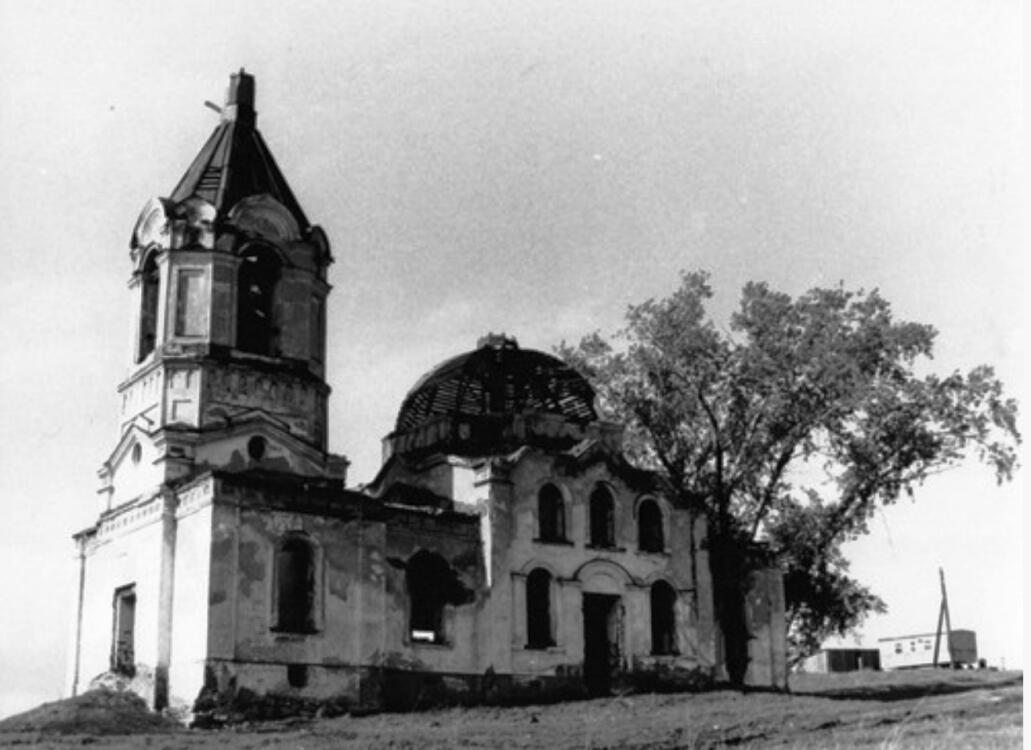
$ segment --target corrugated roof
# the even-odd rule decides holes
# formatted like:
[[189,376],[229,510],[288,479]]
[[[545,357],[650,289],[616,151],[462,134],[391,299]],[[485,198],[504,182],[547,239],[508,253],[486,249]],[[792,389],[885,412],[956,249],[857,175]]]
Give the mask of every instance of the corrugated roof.
[[222,217],[243,198],[266,193],[270,195],[288,209],[303,230],[311,226],[256,126],[256,113],[254,109],[255,78],[242,70],[232,75],[222,119],[171,194],[171,199],[178,203],[194,194],[212,203]]

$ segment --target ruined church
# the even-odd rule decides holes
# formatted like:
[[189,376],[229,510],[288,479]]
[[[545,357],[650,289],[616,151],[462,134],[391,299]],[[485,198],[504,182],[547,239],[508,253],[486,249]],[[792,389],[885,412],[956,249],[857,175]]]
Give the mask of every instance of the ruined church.
[[[218,125],[169,196],[147,202],[130,236],[130,289],[136,310],[129,368],[119,387],[118,438],[99,471],[101,507],[95,523],[75,535],[78,571],[68,692],[82,693],[98,675],[121,675],[154,706],[185,709],[241,694],[332,701],[356,709],[406,708],[434,701],[500,702],[607,693],[613,690],[697,687],[725,677],[722,636],[715,618],[704,512],[674,501],[656,474],[632,466],[621,452],[622,427],[599,418],[591,385],[566,363],[502,335],[487,335],[472,348],[430,369],[403,398],[376,477],[349,487],[346,458],[328,451],[326,356],[326,323],[331,247],[325,232],[308,220],[256,126],[254,77],[234,73]],[[781,686],[785,682],[783,598],[779,575],[758,573],[747,598],[750,685]]]

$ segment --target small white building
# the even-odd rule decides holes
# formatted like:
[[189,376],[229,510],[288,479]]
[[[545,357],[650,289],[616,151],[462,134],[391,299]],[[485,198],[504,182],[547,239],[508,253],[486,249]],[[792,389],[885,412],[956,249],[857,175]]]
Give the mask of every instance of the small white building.
[[[881,667],[885,670],[934,666],[934,653],[935,633],[883,638],[878,640]],[[971,630],[959,630],[953,629],[950,637],[943,632],[939,649],[937,664],[947,666],[953,662],[963,665],[977,665],[978,658],[975,632]]]

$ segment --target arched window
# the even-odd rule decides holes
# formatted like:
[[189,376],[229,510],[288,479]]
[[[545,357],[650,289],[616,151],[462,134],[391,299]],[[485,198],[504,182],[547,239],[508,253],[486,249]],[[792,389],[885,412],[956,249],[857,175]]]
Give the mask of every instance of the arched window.
[[242,350],[265,355],[274,354],[274,340],[277,333],[274,318],[274,295],[280,272],[280,261],[271,248],[251,244],[242,254],[238,275],[237,334],[237,347]]
[[610,547],[614,546],[615,535],[614,530],[614,502],[611,494],[604,486],[599,486],[592,492],[589,502],[590,532],[590,545],[597,547]]
[[141,300],[137,362],[142,362],[156,347],[159,295],[160,273],[156,259],[156,252],[151,252],[146,259],[141,274]]
[[540,539],[546,541],[565,541],[565,516],[563,498],[560,490],[554,484],[546,484],[540,490],[538,496],[538,512],[539,534]]
[[650,499],[641,502],[638,509],[638,543],[640,551],[653,552],[663,552],[665,547],[662,512],[657,502]]
[[551,610],[550,602],[552,577],[547,570],[537,568],[530,573],[526,581],[527,644],[527,648],[536,649],[543,649],[553,645]]
[[670,584],[660,580],[653,584],[650,592],[652,643],[652,653],[656,655],[667,655],[676,653],[675,629],[675,611],[676,593]]
[[314,631],[315,568],[314,551],[311,545],[303,539],[292,536],[282,543],[276,554],[277,616],[275,629],[280,631],[304,633]]
[[448,563],[438,554],[423,550],[410,557],[406,567],[406,582],[410,603],[409,631],[411,640],[436,643],[444,643],[443,620],[444,606],[447,602],[449,585],[454,576]]

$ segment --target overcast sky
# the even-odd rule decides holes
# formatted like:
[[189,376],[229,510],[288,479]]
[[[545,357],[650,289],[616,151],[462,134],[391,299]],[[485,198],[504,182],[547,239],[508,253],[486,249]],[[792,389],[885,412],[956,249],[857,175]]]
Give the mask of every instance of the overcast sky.
[[[0,1],[0,445],[0,715],[60,695],[74,596],[71,534],[95,520],[97,470],[118,439],[115,388],[129,365],[128,238],[147,198],[168,195],[218,120],[203,101],[222,103],[229,73],[243,66],[257,77],[258,125],[309,218],[327,231],[335,254],[330,302],[331,448],[352,457],[351,482],[370,480],[401,399],[421,374],[491,331],[514,334],[522,346],[543,349],[619,323],[627,304],[672,292],[680,269],[711,270],[720,315],[732,309],[746,280],[761,280],[794,294],[821,283],[880,289],[900,318],[931,323],[941,331],[932,368],[943,373],[991,362],[1014,395],[1024,396],[1023,265],[1021,235],[1021,4],[1015,1],[929,2],[561,2],[46,2]],[[953,626],[976,629],[983,657],[1017,667],[1023,659],[1021,484],[997,488],[989,471],[974,467],[942,477],[871,524],[872,535],[850,547],[854,573],[887,599],[891,612],[868,623],[863,640],[934,630],[938,607],[937,566],[947,569]]]

